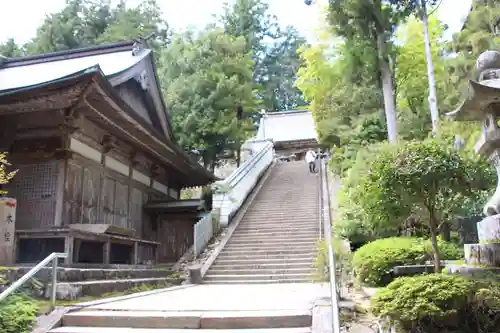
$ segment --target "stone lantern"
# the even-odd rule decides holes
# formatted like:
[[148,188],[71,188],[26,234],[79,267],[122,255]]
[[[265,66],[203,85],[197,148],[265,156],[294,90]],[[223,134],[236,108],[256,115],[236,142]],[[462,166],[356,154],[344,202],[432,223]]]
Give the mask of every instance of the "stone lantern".
[[457,109],[447,115],[458,121],[482,121],[482,134],[475,146],[475,152],[487,156],[495,167],[498,177],[497,187],[494,194],[484,207],[483,212],[486,217],[477,224],[479,244],[465,244],[465,261],[469,266],[482,265],[500,268],[500,128],[498,124],[498,118],[500,118],[500,53],[496,51],[487,51],[479,56],[476,66],[480,76],[477,81],[469,81],[469,89],[465,100]]

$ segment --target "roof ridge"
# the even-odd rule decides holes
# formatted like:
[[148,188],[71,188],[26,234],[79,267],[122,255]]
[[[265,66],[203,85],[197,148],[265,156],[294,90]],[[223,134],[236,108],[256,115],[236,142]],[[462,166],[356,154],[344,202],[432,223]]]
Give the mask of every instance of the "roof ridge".
[[122,51],[131,50],[136,42],[134,41],[123,41],[119,42],[78,48],[38,54],[8,58],[5,58],[0,68],[5,68],[29,65],[47,62],[57,61],[85,57],[93,55],[104,54]]
[[291,110],[289,111],[283,111],[266,113],[265,115],[266,117],[273,116],[282,116],[293,115],[309,113],[311,111],[307,110]]

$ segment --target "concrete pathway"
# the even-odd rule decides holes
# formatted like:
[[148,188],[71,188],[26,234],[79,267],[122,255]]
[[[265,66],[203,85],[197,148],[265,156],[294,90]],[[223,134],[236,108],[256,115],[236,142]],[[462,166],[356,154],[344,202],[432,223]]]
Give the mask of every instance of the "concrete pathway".
[[328,284],[298,283],[292,284],[262,284],[198,285],[164,292],[151,295],[96,305],[86,308],[86,310],[150,311],[259,311],[282,310],[311,310],[316,300],[329,296]]

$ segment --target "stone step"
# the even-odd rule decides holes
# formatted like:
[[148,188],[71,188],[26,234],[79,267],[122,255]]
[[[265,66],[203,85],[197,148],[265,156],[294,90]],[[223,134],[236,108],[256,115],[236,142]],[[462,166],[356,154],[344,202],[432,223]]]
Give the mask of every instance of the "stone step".
[[250,265],[279,264],[309,264],[314,263],[316,257],[312,256],[309,257],[305,256],[303,257],[291,257],[287,258],[281,257],[260,257],[254,258],[240,257],[240,259],[234,259],[230,258],[218,257],[213,265]]
[[221,281],[221,282],[234,281],[238,281],[243,284],[248,283],[247,281],[257,280],[258,281],[268,281],[263,283],[275,282],[280,283],[309,282],[313,282],[313,278],[314,270],[309,274],[288,274],[284,275],[252,274],[243,274],[239,275],[235,274],[229,275],[219,275],[211,274],[209,270],[204,278],[204,282]]
[[246,250],[250,251],[257,250],[266,250],[289,249],[293,249],[297,250],[297,252],[314,249],[317,247],[316,242],[305,242],[295,243],[292,242],[288,243],[282,243],[278,244],[272,243],[273,244],[264,243],[256,244],[252,243],[244,244],[240,243],[234,244],[229,243],[224,247],[224,251],[241,250]]
[[317,220],[319,215],[318,209],[311,209],[303,210],[295,212],[291,212],[286,209],[281,209],[273,211],[250,211],[245,214],[245,220],[251,218],[256,218],[263,219],[261,218],[272,219],[282,219],[284,218],[290,221],[293,217],[293,221],[298,220],[304,221]]
[[263,220],[243,220],[237,230],[258,229],[268,229],[272,230],[289,229],[294,229],[298,228],[319,230],[319,221],[309,221],[311,220],[303,221],[295,221],[291,222],[287,221],[283,221],[271,224]]
[[[140,269],[132,269],[122,268],[112,269],[90,268],[74,268],[58,267],[57,272],[57,280],[61,282],[71,282],[95,280],[133,279],[138,278],[163,278],[173,273],[173,270],[163,269],[150,269],[146,268]],[[30,270],[34,267],[9,267],[2,270],[2,272],[7,280],[13,282],[18,280]],[[43,267],[34,277],[42,281],[50,282],[52,274],[52,267]]]
[[309,277],[305,277],[303,278],[289,278],[283,279],[283,278],[271,280],[260,280],[256,279],[246,280],[215,280],[203,281],[203,284],[226,284],[224,285],[231,284],[277,284],[284,283],[288,284],[289,283],[311,283],[312,279]]
[[[280,235],[285,237],[280,237],[282,240],[286,240],[288,238],[297,238],[296,235],[301,235],[308,234],[315,237],[315,238],[319,237],[319,229],[314,227],[308,227],[310,228],[305,228],[301,230],[291,230],[287,231],[286,228]],[[275,234],[280,230],[274,230],[258,229],[254,231],[252,230],[237,230],[232,236],[241,235],[245,235],[245,237],[250,236],[261,236],[267,234]],[[300,231],[303,234],[299,234]],[[242,237],[236,237],[237,239]]]
[[282,249],[278,248],[279,249],[259,249],[255,250],[235,249],[227,250],[228,255],[229,254],[234,255],[246,255],[244,254],[256,256],[261,255],[267,255],[288,254],[296,254],[300,252],[303,253],[316,253],[315,248],[309,248],[309,251],[305,250],[299,251],[296,249],[290,248],[286,248]]
[[219,270],[232,270],[255,269],[271,269],[286,270],[291,268],[296,269],[300,268],[309,269],[315,269],[313,260],[301,262],[301,261],[294,262],[290,262],[256,263],[245,264],[240,262],[230,264],[224,263],[219,263],[216,261],[210,268],[211,272]]
[[209,270],[207,274],[219,276],[254,275],[284,276],[299,274],[307,275],[308,276],[313,274],[316,270],[315,268],[310,266],[311,267],[297,267],[281,268],[277,267],[263,268],[254,268],[246,267],[248,268],[229,269],[225,269],[218,267],[214,267]]
[[279,224],[275,224],[263,223],[260,225],[252,225],[252,223],[248,223],[242,222],[237,229],[237,232],[246,231],[265,231],[269,232],[278,231],[282,231],[287,232],[303,230],[315,230],[319,231],[320,226],[319,221],[315,221],[307,224],[300,223],[293,221],[295,222],[290,222]]
[[284,310],[262,311],[144,311],[101,311],[90,310],[86,311],[71,312],[63,316],[63,326],[84,327],[136,328],[175,329],[241,329],[264,328],[291,328],[310,327],[312,323],[312,315],[310,310]]
[[302,237],[303,236],[307,237],[308,236],[319,236],[319,228],[315,228],[291,229],[287,230],[285,229],[281,230],[280,227],[272,230],[266,230],[258,231],[260,230],[252,231],[244,231],[236,230],[232,236],[232,238],[240,238],[249,236],[261,237],[259,238],[266,237],[274,237],[279,236],[283,239],[289,238],[295,238],[298,236]]
[[314,244],[315,246],[318,242],[318,237],[307,239],[298,239],[300,240],[294,239],[289,240],[287,239],[281,239],[279,243],[275,240],[272,240],[264,242],[247,241],[243,239],[230,240],[226,246],[247,247],[267,247],[271,246],[282,247],[289,247],[295,244],[302,246],[308,244]]
[[288,237],[276,235],[277,236],[265,236],[243,235],[241,236],[233,235],[231,242],[232,244],[241,243],[272,243],[276,244],[285,243],[307,241],[317,241],[319,238],[319,234],[308,234],[306,235],[292,235]]
[[271,224],[292,223],[299,224],[304,223],[306,224],[314,222],[318,223],[319,215],[315,212],[305,212],[304,214],[298,215],[283,213],[266,213],[258,214],[252,213],[246,214],[244,218],[242,223],[249,221],[253,221],[263,223]]
[[289,209],[293,212],[299,212],[304,209],[307,209],[318,206],[318,200],[314,200],[309,202],[298,199],[291,200],[285,201],[286,202],[277,203],[274,199],[274,202],[269,202],[257,201],[252,207],[251,205],[250,211],[266,211],[270,212],[283,209],[284,208]]
[[299,239],[303,237],[308,238],[315,238],[313,237],[319,238],[319,230],[305,230],[285,231],[277,230],[275,231],[245,231],[241,232],[237,231],[232,235],[232,239],[246,239],[250,238],[255,239],[260,239],[271,238],[275,239],[278,237],[282,239],[293,238],[299,238]]
[[[56,292],[56,298],[59,300],[74,300],[82,297],[91,296],[100,296],[109,293],[126,291],[141,285],[156,285],[160,287],[164,287],[181,284],[183,280],[164,277],[165,278],[151,278],[129,279],[107,280],[97,280],[57,283]],[[51,285],[50,283],[47,289],[46,287],[46,297],[49,297],[51,290]]]
[[260,329],[157,329],[135,328],[124,328],[102,327],[59,327],[48,332],[51,333],[311,333],[311,327],[295,328],[282,328]]
[[274,261],[290,262],[295,260],[298,261],[304,261],[316,258],[316,252],[311,251],[298,254],[294,253],[290,253],[282,254],[284,253],[276,254],[241,254],[221,253],[217,258],[217,262],[221,263],[224,262],[236,262],[251,261],[255,262]]

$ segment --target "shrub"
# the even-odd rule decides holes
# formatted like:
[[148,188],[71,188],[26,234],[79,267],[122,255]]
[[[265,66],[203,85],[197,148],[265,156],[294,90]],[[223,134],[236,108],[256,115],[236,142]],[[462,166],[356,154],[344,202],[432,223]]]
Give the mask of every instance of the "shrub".
[[400,265],[422,263],[425,261],[425,255],[419,239],[403,237],[392,237],[374,241],[363,246],[355,252],[353,260],[353,268],[358,279],[361,283],[374,286],[383,286],[390,282],[392,267]]
[[[454,243],[448,242],[438,238],[438,246],[442,260],[456,260],[464,258],[464,253],[463,246],[458,245]],[[428,260],[433,259],[433,250],[432,245],[430,240],[426,240],[424,243],[424,247]]]
[[[433,260],[433,249],[430,241],[418,238],[402,237],[392,237],[374,241],[363,246],[355,253],[353,261],[353,266],[359,282],[367,285],[378,286],[382,286],[386,285],[392,280],[392,276],[391,272],[394,266],[416,264],[422,264],[427,260]],[[439,240],[438,245],[444,260],[451,260],[463,258],[463,250],[458,245]]]
[[410,142],[400,146],[395,150],[380,151],[367,173],[360,176],[358,204],[366,214],[371,217],[374,229],[390,226],[398,225],[412,214],[419,213],[425,216],[429,229],[435,261],[435,269],[439,272],[440,253],[436,238],[441,219],[446,214],[453,217],[457,213],[452,203],[458,198],[472,195],[474,191],[488,190],[491,185],[491,181],[493,174],[491,168],[485,159],[470,156],[464,152],[458,151],[445,142],[430,139],[420,142]]
[[475,281],[457,275],[431,274],[412,277],[406,277],[398,278],[386,287],[378,291],[377,295],[372,300],[372,311],[376,316],[387,318],[408,333],[421,332],[431,333],[450,332],[474,332],[491,333],[495,331],[500,323],[500,283],[493,281]]
[[12,295],[0,303],[0,332],[5,333],[27,333],[31,331],[31,327],[34,325],[39,308],[35,301],[27,296],[23,295]]

